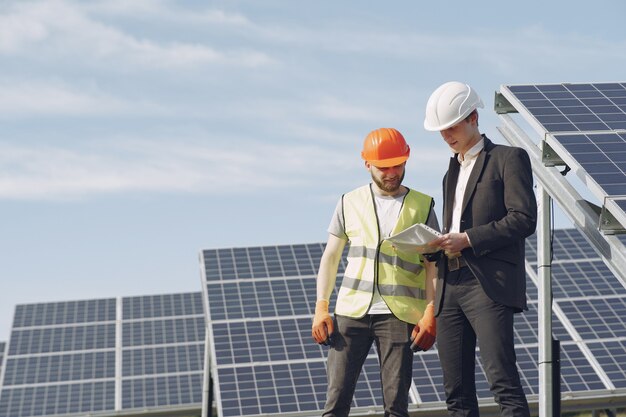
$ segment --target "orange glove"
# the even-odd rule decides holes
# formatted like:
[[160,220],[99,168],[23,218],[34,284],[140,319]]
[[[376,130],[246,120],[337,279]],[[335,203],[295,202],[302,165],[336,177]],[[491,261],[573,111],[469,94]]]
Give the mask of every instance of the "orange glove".
[[334,326],[333,321],[328,311],[329,301],[325,300],[318,300],[316,305],[312,328],[312,338],[319,344],[329,345],[330,337],[334,330]]
[[412,343],[410,347],[413,352],[429,350],[434,344],[436,336],[436,321],[434,315],[434,305],[431,301],[426,307],[423,316],[415,326],[412,332],[411,337]]

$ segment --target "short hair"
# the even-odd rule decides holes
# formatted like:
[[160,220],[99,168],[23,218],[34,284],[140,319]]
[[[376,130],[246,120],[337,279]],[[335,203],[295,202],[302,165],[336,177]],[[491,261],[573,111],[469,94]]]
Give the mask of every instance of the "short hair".
[[464,120],[468,122],[472,115],[476,114],[477,120],[477,127],[478,125],[478,113],[477,109],[474,109]]

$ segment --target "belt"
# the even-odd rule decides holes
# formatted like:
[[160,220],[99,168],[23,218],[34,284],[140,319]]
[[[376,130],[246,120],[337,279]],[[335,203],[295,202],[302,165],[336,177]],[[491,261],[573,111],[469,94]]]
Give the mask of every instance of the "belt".
[[455,271],[468,266],[466,261],[464,257],[462,256],[457,256],[459,257],[451,258],[447,258],[447,263],[448,271],[450,272]]

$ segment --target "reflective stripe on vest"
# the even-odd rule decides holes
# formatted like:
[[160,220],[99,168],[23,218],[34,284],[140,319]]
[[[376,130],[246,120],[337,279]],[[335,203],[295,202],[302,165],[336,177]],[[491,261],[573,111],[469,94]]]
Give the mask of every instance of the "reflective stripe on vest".
[[[344,195],[343,200],[343,209],[346,233],[349,239],[350,247],[347,258],[348,262],[338,297],[335,313],[341,315],[357,318],[364,316],[369,309],[374,294],[374,285],[377,285],[380,294],[392,313],[401,320],[415,324],[421,317],[426,306],[425,295],[425,273],[420,255],[416,252],[412,253],[396,251],[387,240],[379,244],[379,228],[375,209],[373,195],[369,184]],[[426,223],[433,199],[426,195],[410,189],[404,199],[398,220],[393,232],[397,233],[416,223]]]

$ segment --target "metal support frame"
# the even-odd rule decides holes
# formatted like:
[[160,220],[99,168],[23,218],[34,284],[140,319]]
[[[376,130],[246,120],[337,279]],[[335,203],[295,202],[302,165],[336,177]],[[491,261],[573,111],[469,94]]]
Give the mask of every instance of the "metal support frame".
[[626,200],[626,196],[612,196],[610,197],[606,196],[604,202],[602,209],[600,213],[600,219],[599,226],[602,231],[607,234],[622,234],[626,233],[625,226],[613,215],[611,211],[620,213],[621,209],[616,202]]
[[205,336],[205,358],[203,380],[202,402],[201,417],[212,417],[213,413],[213,380],[211,377],[211,367],[210,342],[209,329],[207,328]]
[[551,279],[551,260],[552,256],[551,237],[551,198],[542,185],[537,185],[538,203],[537,253],[539,289],[538,294],[538,334],[539,350],[538,354],[539,388],[539,415],[543,417],[553,417],[553,404],[560,399],[553,399],[553,374],[552,351],[552,302]]
[[585,201],[573,187],[554,166],[545,166],[543,160],[543,152],[513,120],[509,114],[499,114],[503,125],[497,128],[510,144],[525,149],[530,156],[533,172],[538,185],[539,217],[537,236],[539,291],[538,309],[539,317],[539,417],[556,417],[555,410],[560,410],[560,398],[554,398],[556,393],[561,391],[554,384],[560,384],[560,378],[553,375],[553,348],[551,319],[552,315],[552,298],[550,280],[551,261],[549,255],[549,235],[550,231],[549,204],[553,198],[578,228],[598,251],[602,259],[612,272],[626,285],[626,252],[623,245],[616,236],[603,234],[599,229],[600,214],[595,206]]
[[494,103],[494,109],[497,114],[514,113],[518,111],[501,92],[495,92]]
[[566,165],[561,158],[552,148],[547,142],[543,141],[542,144],[542,161],[546,167],[551,167],[559,165]]
[[541,150],[513,120],[508,114],[500,114],[500,119],[504,124],[498,127],[499,132],[513,145],[524,148],[529,154],[533,169],[533,173],[537,182],[542,185],[551,197],[559,206],[598,252],[602,259],[612,272],[622,283],[626,288],[626,252],[622,243],[617,236],[603,233],[598,228],[600,216],[595,210],[593,205],[583,199],[570,183],[564,178],[556,168],[546,167],[542,164]]
[[[566,165],[568,171],[571,167],[573,172],[584,183],[590,192],[600,200],[603,200],[603,212],[598,223],[598,227],[603,233],[607,234],[626,233],[626,214],[623,209],[619,207],[616,201],[623,200],[626,196],[607,196],[605,191],[602,188],[584,169],[580,164],[564,147],[557,138],[563,133],[546,133],[543,142],[544,146],[552,158],[562,159],[562,165]],[[594,132],[575,132],[571,134],[588,134]],[[550,161],[548,156],[544,161]]]

